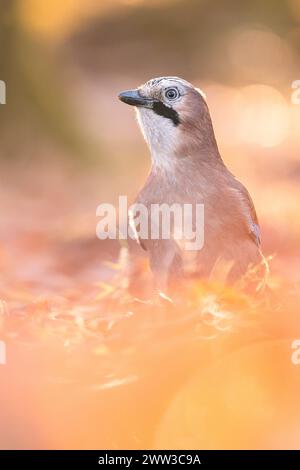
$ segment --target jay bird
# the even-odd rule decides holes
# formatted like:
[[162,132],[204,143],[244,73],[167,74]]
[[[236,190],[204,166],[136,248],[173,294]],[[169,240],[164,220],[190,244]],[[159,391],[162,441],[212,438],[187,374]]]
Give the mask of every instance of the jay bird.
[[136,89],[122,92],[118,96],[121,101],[136,108],[138,121],[151,154],[152,166],[148,177],[135,202],[150,208],[151,204],[202,204],[204,208],[204,242],[202,248],[192,253],[187,251],[183,242],[173,237],[169,239],[145,237],[139,240],[140,244],[148,254],[151,269],[160,290],[167,291],[172,282],[191,272],[205,278],[210,277],[219,263],[225,263],[227,267],[226,281],[233,283],[242,277],[250,267],[263,266],[263,278],[267,271],[267,264],[261,251],[260,229],[254,205],[247,190],[226,167],[219,152],[208,107],[203,93],[188,82],[177,77],[161,77],[150,80]]

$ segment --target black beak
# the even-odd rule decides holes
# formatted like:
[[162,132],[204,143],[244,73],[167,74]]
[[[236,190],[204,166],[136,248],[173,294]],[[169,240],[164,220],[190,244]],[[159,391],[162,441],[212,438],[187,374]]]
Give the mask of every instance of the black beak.
[[153,106],[153,100],[150,98],[142,97],[139,92],[139,90],[130,90],[122,92],[117,97],[123,102],[129,105],[140,107],[152,108]]

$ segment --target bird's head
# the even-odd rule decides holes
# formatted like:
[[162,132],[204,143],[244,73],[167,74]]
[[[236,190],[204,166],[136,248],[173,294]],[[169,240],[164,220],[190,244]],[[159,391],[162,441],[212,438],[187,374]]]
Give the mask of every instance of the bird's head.
[[125,91],[119,94],[119,98],[122,102],[136,107],[139,123],[146,141],[149,145],[154,163],[159,166],[169,166],[170,163],[174,163],[174,159],[181,159],[185,157],[194,158],[201,153],[209,153],[217,148],[209,112],[204,95],[201,91],[185,80],[175,77],[161,77],[150,80],[136,89]]

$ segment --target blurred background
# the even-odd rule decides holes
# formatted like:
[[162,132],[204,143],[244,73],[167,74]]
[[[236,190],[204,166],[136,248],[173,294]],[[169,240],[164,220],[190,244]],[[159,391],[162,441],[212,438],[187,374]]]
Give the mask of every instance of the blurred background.
[[[251,191],[262,223],[264,246],[269,254],[281,254],[289,258],[281,268],[294,279],[299,277],[299,255],[292,250],[298,245],[300,229],[298,210],[300,163],[299,157],[300,105],[292,104],[292,83],[300,77],[300,6],[298,0],[259,2],[171,0],[146,2],[139,0],[76,0],[45,2],[34,0],[3,1],[0,24],[1,43],[0,60],[1,79],[7,83],[7,105],[1,106],[1,173],[3,198],[16,189],[18,194],[8,201],[14,208],[2,206],[3,223],[7,226],[10,212],[12,225],[19,221],[21,231],[32,223],[44,230],[34,214],[40,204],[48,231],[59,224],[64,210],[79,218],[63,225],[73,232],[94,231],[96,202],[115,202],[119,194],[134,195],[142,183],[150,164],[148,152],[136,125],[133,111],[119,103],[116,97],[119,91],[136,86],[154,76],[177,75],[185,78],[203,89],[207,96],[221,152],[226,163]],[[281,262],[276,255],[274,264]],[[84,213],[78,213],[82,204]]]
[[[131,374],[112,379],[110,348],[96,330],[100,320],[107,325],[127,309],[110,303],[103,308],[101,292],[110,292],[110,280],[115,272],[116,253],[110,244],[100,246],[95,238],[96,206],[102,202],[116,203],[120,194],[135,195],[149,170],[150,160],[146,146],[137,127],[133,110],[121,104],[116,97],[121,90],[137,86],[155,76],[174,75],[187,79],[206,93],[220,150],[226,164],[251,192],[260,219],[264,252],[271,257],[272,287],[299,295],[300,231],[299,204],[300,194],[300,105],[292,102],[292,83],[300,78],[300,0],[239,1],[235,0],[68,0],[0,0],[0,79],[6,82],[6,105],[0,105],[0,292],[3,332],[8,342],[19,338],[18,347],[10,347],[16,369],[5,368],[7,389],[0,390],[5,407],[1,437],[3,447],[59,447],[182,446],[244,446],[284,445],[299,441],[294,421],[290,428],[265,441],[255,433],[261,419],[268,423],[281,401],[272,409],[264,407],[273,393],[273,374],[268,391],[258,392],[261,380],[250,386],[258,409],[248,441],[241,439],[250,415],[235,427],[235,440],[228,442],[226,430],[216,437],[210,428],[217,418],[212,416],[207,432],[197,440],[181,438],[167,439],[178,409],[166,418],[155,440],[153,411],[140,423],[139,411],[134,411],[136,397],[142,398],[149,385],[138,382],[139,375],[130,361]],[[93,391],[107,390],[123,384],[138,384],[134,392],[101,396],[102,410],[94,421],[92,417],[98,401],[74,390],[74,377],[86,370],[81,342],[92,335],[97,359],[105,357],[107,362],[98,373],[110,376],[107,387],[93,384]],[[130,342],[124,346],[120,337],[129,334],[127,325],[116,334],[122,345],[123,362],[113,356],[119,368],[135,350]],[[53,358],[56,340],[64,352],[76,344],[77,364],[74,358],[66,365],[59,354]],[[32,412],[32,402],[39,403],[36,415],[23,414],[18,393],[21,387]],[[71,316],[81,333],[62,323],[53,333],[51,315],[64,321]],[[36,337],[50,343],[46,346],[47,367],[33,345]],[[99,419],[119,429],[115,438],[112,431],[97,437]],[[57,434],[55,413],[63,413],[67,405],[65,419],[69,425]],[[163,399],[152,404],[161,413],[169,401],[164,390],[154,389]],[[275,322],[276,334],[286,330],[285,309]],[[127,403],[123,425],[118,420],[120,399]],[[74,417],[74,407],[84,406],[90,400],[89,411]],[[244,380],[239,405],[243,410],[248,398],[244,393],[248,388]],[[162,359],[156,350],[151,380]],[[22,376],[18,367],[20,356],[29,366]],[[136,412],[135,431],[125,426]],[[93,335],[85,323],[87,318],[95,322]],[[111,417],[106,415],[107,404],[118,411]],[[139,349],[140,372],[143,377],[143,353]],[[71,408],[66,397],[69,393],[76,394]],[[172,368],[171,352],[163,366]],[[134,323],[138,335],[147,327]],[[192,353],[185,350],[184,358],[189,364]],[[92,361],[88,369],[92,375],[96,364]],[[300,373],[291,372],[298,385]],[[179,385],[174,378],[169,381],[175,389]],[[72,379],[66,377],[68,367],[72,369]],[[299,388],[292,390],[290,397],[297,396]],[[46,375],[36,384],[41,370]],[[188,375],[184,361],[182,376]],[[219,404],[222,413],[231,413]],[[299,324],[291,322],[291,332]],[[243,312],[245,304],[237,298]],[[53,406],[53,394],[59,398]],[[90,432],[82,432],[90,425]]]

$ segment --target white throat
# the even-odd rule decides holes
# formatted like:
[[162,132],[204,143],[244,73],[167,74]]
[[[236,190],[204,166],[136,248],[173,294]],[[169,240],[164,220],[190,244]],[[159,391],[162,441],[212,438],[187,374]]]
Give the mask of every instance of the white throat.
[[142,108],[137,108],[137,119],[142,132],[151,153],[152,163],[154,167],[167,170],[171,170],[174,164],[175,156],[178,140],[178,130],[171,120],[157,114],[150,109]]

